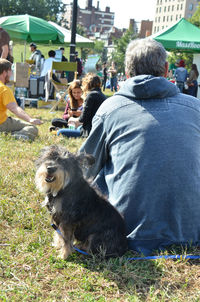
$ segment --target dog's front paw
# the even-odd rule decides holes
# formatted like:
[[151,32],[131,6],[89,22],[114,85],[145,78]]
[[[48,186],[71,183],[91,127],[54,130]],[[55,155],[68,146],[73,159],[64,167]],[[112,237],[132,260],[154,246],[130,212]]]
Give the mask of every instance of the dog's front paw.
[[64,246],[60,251],[59,258],[63,259],[63,260],[67,259],[67,258],[72,252],[72,248],[69,246]]

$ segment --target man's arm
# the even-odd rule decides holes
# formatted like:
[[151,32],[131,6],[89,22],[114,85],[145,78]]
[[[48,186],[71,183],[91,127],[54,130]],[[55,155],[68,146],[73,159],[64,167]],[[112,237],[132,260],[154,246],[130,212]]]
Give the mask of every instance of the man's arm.
[[2,59],[7,59],[8,54],[9,50],[8,45],[6,44],[2,46],[1,60]]
[[94,156],[95,157],[95,161],[94,166],[93,164],[91,168],[89,168],[86,177],[91,178],[89,177],[95,178],[105,164],[108,158],[108,154],[106,137],[106,133],[104,128],[104,124],[102,118],[96,115],[93,119],[92,125],[92,129],[89,136],[83,144],[78,152],[82,152],[90,154]]
[[35,125],[40,125],[44,123],[39,119],[34,119],[29,116],[25,111],[14,102],[10,103],[5,107],[13,113],[19,118],[24,120],[25,121]]

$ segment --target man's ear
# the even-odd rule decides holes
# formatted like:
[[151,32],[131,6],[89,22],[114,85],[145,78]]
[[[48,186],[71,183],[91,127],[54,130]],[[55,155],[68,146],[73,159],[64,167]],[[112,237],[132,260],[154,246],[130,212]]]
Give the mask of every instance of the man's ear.
[[165,72],[164,77],[166,78],[168,75],[168,62],[165,62]]

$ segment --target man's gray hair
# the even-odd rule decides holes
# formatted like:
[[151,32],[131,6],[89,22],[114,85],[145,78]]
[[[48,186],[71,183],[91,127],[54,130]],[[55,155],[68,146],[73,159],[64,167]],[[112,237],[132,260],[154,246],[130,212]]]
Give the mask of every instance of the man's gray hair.
[[167,54],[162,44],[152,39],[137,39],[130,42],[127,48],[125,58],[125,67],[127,75],[131,76],[131,77],[144,74],[148,75],[159,76],[164,76],[165,72],[165,65]]

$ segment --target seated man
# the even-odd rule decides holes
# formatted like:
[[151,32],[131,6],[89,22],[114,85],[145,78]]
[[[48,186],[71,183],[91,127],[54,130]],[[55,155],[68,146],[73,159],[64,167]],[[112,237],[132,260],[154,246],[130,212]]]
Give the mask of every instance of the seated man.
[[[6,133],[11,132],[15,138],[19,139],[30,140],[34,140],[38,133],[38,129],[35,125],[41,125],[42,121],[38,119],[31,118],[24,110],[17,105],[15,98],[10,88],[4,84],[8,83],[12,72],[11,69],[11,63],[5,59],[0,59],[0,132],[4,132]],[[13,113],[19,118],[26,122],[7,116],[7,109]]]
[[166,61],[166,52],[162,45],[154,40],[145,39],[132,41],[126,50],[125,63],[126,71],[129,77],[123,84],[117,93],[103,102],[93,119],[91,133],[79,151],[94,155],[96,162],[87,175],[95,177],[95,181],[103,193],[108,194],[109,200],[122,214],[125,219],[127,236],[129,248],[147,255],[156,249],[161,250],[168,246],[176,244],[185,246],[200,245],[200,221],[199,217],[200,209],[200,103],[198,99],[181,93],[174,84],[165,79],[168,69]]

